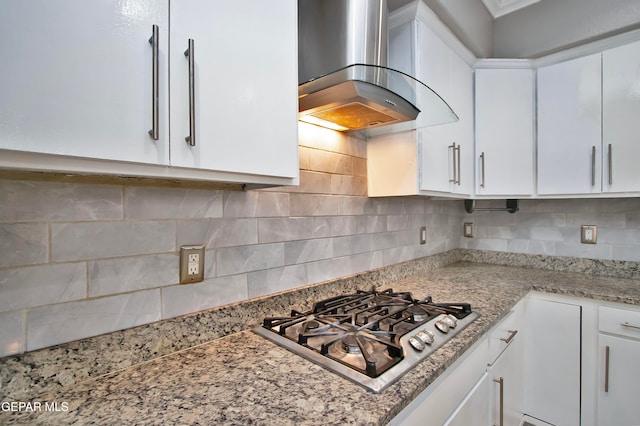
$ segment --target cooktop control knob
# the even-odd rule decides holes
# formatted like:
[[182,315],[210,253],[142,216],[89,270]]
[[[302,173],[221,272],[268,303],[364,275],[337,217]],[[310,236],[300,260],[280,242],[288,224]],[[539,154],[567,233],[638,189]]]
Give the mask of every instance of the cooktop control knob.
[[450,328],[455,328],[457,325],[457,318],[450,314],[448,314],[442,318],[442,321],[448,324]]
[[433,344],[434,340],[434,334],[429,330],[425,329],[421,331],[415,336],[417,337],[426,344],[429,345]]
[[408,340],[412,347],[418,351],[423,351],[426,347],[424,343],[418,338],[416,336],[412,336]]
[[442,320],[438,320],[434,324],[437,329],[443,333],[446,334],[448,333],[450,328],[449,324],[445,322]]

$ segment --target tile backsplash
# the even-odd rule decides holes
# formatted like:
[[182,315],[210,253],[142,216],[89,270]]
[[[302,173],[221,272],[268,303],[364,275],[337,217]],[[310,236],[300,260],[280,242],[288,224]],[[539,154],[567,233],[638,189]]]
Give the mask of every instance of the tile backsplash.
[[[366,198],[366,141],[301,124],[300,129],[300,185],[244,192],[185,188],[0,179],[0,356],[23,352],[266,295],[453,249],[458,245],[460,202],[407,198]],[[205,281],[187,285],[178,285],[179,247],[186,244],[205,244]],[[419,226],[427,226],[427,244],[419,245]]]
[[[313,284],[335,278],[459,248],[640,261],[640,199],[521,201],[521,211],[513,215],[506,213],[465,213],[461,202],[412,197],[366,198],[366,141],[300,123],[300,185],[243,192],[237,191],[114,184],[73,183],[54,181],[0,180],[0,356],[19,353]],[[179,249],[181,245],[205,244],[205,281],[187,285],[178,285]],[[580,245],[578,227],[582,224],[598,225],[598,245]],[[476,236],[472,239],[462,238],[462,222],[475,222]],[[419,245],[419,227],[427,227],[427,244]]]
[[[520,211],[514,214],[506,212],[475,212],[471,214],[463,213],[462,222],[474,222],[475,232],[474,238],[460,238],[460,248],[465,248],[506,252],[627,261],[640,262],[640,198],[614,198],[610,199],[582,199],[520,200]],[[580,225],[597,225],[597,244],[581,244]],[[493,207],[504,206],[504,201],[479,201],[478,207]]]

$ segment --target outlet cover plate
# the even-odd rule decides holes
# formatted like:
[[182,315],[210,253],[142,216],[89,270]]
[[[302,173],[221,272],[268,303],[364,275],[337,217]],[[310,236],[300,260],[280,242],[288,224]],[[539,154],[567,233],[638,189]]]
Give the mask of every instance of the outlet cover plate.
[[426,244],[426,237],[427,239],[426,230],[426,226],[422,226],[421,228],[420,226],[420,243],[421,245]]
[[205,250],[204,245],[191,245],[187,246],[181,246],[180,251],[180,284],[186,284],[200,282],[204,280],[204,266]]
[[597,227],[594,225],[582,225],[581,228],[581,243],[586,244],[596,244],[597,240]]
[[464,229],[463,233],[464,237],[469,238],[473,238],[474,224],[471,222],[464,222]]

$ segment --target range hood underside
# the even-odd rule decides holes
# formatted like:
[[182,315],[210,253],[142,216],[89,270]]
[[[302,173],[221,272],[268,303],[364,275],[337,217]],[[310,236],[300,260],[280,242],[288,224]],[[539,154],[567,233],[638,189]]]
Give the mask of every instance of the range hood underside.
[[366,82],[355,80],[351,80],[315,92],[304,96],[299,99],[300,120],[314,124],[320,124],[326,126],[333,126],[336,130],[351,131],[374,128],[386,125],[415,120],[420,111],[412,104],[396,94],[382,87]]

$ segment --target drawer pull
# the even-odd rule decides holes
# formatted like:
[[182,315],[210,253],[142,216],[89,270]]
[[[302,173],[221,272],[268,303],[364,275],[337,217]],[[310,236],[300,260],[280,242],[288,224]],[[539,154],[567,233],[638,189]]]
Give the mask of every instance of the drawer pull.
[[498,425],[493,425],[496,426],[504,426],[504,379],[505,378],[501,377],[498,379],[493,379],[494,382],[499,384],[499,421]]
[[153,140],[159,140],[159,29],[158,25],[152,25],[152,35],[148,42],[152,45],[152,128],[148,132]]
[[189,136],[185,137],[185,140],[188,145],[192,147],[196,146],[196,128],[195,105],[195,66],[194,39],[188,39],[188,48],[184,53],[188,60],[189,88]]
[[608,394],[609,388],[609,371],[610,351],[610,347],[606,345],[605,350],[605,371],[604,388],[604,392]]
[[638,325],[631,324],[628,322],[624,322],[620,324],[622,325],[620,326],[631,328],[640,330],[640,326]]
[[508,330],[509,334],[510,333],[509,337],[505,338],[504,338],[499,339],[507,344],[511,344],[510,343],[518,332],[517,330]]

